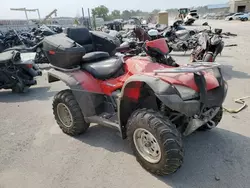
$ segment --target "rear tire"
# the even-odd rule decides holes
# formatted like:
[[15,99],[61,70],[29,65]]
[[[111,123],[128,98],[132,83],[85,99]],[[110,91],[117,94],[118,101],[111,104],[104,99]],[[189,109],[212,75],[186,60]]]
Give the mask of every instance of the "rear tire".
[[12,87],[12,93],[26,93],[28,91],[29,87],[24,85],[23,82],[19,81],[21,82],[17,82],[16,85]]
[[[134,112],[131,116],[128,121],[127,129],[127,133],[128,139],[134,154],[137,160],[143,168],[152,173],[160,176],[172,174],[178,170],[182,164],[183,160],[183,151],[181,135],[174,124],[173,124],[165,117],[161,114],[152,110],[143,109],[139,109]],[[141,135],[139,134],[141,131]]]
[[1,43],[0,44],[0,53],[4,51],[5,49],[4,45]]
[[212,54],[208,53],[206,54],[205,55],[203,59],[203,62],[213,62],[213,58]]
[[71,90],[68,89],[66,90],[61,91],[55,95],[53,103],[53,110],[54,116],[57,122],[57,123],[63,132],[69,135],[74,136],[79,135],[85,132],[89,128],[89,124],[85,122],[84,117],[80,108]]
[[169,49],[169,53],[171,53],[173,50],[173,48],[169,46],[168,45]]

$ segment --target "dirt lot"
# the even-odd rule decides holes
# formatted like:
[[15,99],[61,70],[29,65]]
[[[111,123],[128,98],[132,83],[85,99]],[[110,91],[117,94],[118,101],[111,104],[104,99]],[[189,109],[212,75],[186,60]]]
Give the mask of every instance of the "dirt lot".
[[[250,184],[250,125],[249,121],[250,107],[237,115],[225,113],[224,117],[218,128],[206,133],[198,132],[184,139],[185,147],[185,157],[183,166],[176,174],[167,177],[161,178],[152,175],[145,171],[136,161],[126,141],[121,140],[117,133],[113,130],[102,126],[92,126],[86,134],[77,138],[69,137],[61,132],[53,118],[51,106],[53,95],[65,87],[63,83],[47,84],[46,75],[38,79],[38,86],[31,89],[29,93],[22,95],[15,95],[8,91],[0,91],[0,184],[0,188],[14,188],[81,187],[88,188],[99,187],[117,187],[121,188],[156,187],[181,187],[185,188],[194,187],[208,188],[217,187],[247,188]],[[250,22],[237,22],[213,21],[209,20],[211,27],[220,27],[227,31],[238,33],[238,37],[224,40],[226,44],[238,43],[238,47],[226,48],[218,59],[223,65],[223,73],[229,84],[228,96],[224,105],[230,108],[238,107],[234,104],[233,99],[250,95]],[[174,53],[173,57],[179,62],[186,63],[189,59],[189,53],[185,56],[181,53]]]

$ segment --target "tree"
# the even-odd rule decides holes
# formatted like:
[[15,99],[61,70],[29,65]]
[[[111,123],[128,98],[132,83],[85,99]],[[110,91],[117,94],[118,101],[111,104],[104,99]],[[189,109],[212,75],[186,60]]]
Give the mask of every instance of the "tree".
[[160,11],[160,9],[154,9],[152,12],[152,14],[158,14]]
[[131,16],[137,16],[136,13],[136,11],[132,10],[130,10]]
[[92,14],[93,16],[103,18],[105,20],[107,20],[109,11],[109,9],[103,5],[97,7],[93,9],[92,10]]
[[122,13],[122,17],[124,20],[128,20],[131,16],[131,12],[127,10],[124,10]]
[[140,10],[136,10],[135,12],[136,16],[143,16],[143,12]]
[[117,19],[121,18],[121,14],[119,10],[113,10],[111,13],[112,20],[113,19]]

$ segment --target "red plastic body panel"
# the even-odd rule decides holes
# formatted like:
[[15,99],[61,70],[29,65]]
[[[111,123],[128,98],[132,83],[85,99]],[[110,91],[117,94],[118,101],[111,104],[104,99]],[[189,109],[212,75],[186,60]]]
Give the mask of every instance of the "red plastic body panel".
[[[163,80],[168,83],[172,84],[185,86],[191,88],[199,93],[199,89],[195,83],[194,78],[194,73],[163,73],[154,75],[153,70],[159,69],[174,68],[172,67],[161,64],[156,63],[152,61],[150,57],[142,57],[136,56],[138,57],[134,57],[126,59],[124,66],[125,70],[125,74],[119,77],[107,80],[101,81],[103,80],[98,80],[88,73],[84,71],[77,71],[72,74],[77,81],[80,82],[82,87],[89,92],[101,93],[102,94],[111,95],[113,91],[118,90],[116,89],[121,89],[125,81],[131,76],[136,74],[139,75],[145,75],[159,78]],[[210,73],[204,72],[205,77],[207,85],[207,90],[213,89],[219,86],[217,79]],[[129,91],[128,95],[135,96],[136,98],[136,91]]]
[[127,97],[136,101],[139,99],[140,95],[140,88],[142,84],[142,83],[138,81],[139,82],[134,82],[129,84],[131,85],[128,87],[127,86],[125,90],[124,91],[124,96],[128,96]]
[[153,40],[151,41],[147,41],[146,43],[146,47],[149,47],[158,49],[164,54],[165,54],[169,53],[169,49],[167,44],[164,38],[160,38],[160,39]]
[[124,82],[132,75],[127,73],[117,78],[107,80],[103,81],[101,80],[95,79],[92,75],[85,71],[77,71],[73,73],[72,72],[73,77],[80,83],[83,89],[88,91],[89,92],[98,93],[102,94],[111,95],[113,91],[114,91],[123,87]]
[[100,81],[100,86],[103,92],[108,95],[111,95],[112,92],[118,89],[121,89],[124,83],[131,75],[129,73],[125,73],[127,74],[121,76],[117,78],[111,79],[104,81]]
[[83,89],[88,91],[89,92],[98,93],[102,93],[104,94],[100,86],[100,81],[96,79],[90,74],[88,72],[82,71],[76,71],[72,73],[73,77],[80,83]]

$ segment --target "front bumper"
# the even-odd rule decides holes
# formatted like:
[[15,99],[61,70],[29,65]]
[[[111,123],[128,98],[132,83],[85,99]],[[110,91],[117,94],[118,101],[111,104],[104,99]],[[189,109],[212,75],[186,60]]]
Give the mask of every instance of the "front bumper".
[[[206,96],[202,97],[200,92],[198,98],[196,98],[188,100],[183,100],[178,94],[166,95],[157,95],[157,96],[161,101],[164,104],[171,109],[178,112],[183,114],[188,117],[192,117],[200,114],[202,109],[205,108],[221,107],[224,101],[227,94],[228,87],[226,82],[224,80],[222,85],[214,89],[207,92]],[[201,99],[201,98],[205,98],[205,104]]]
[[[219,85],[215,88],[207,91],[207,85],[206,80],[203,74],[198,74],[194,72],[194,80],[196,84],[199,89],[199,93],[195,92],[194,90],[190,89],[191,91],[181,89],[174,85],[172,85],[171,93],[163,92],[161,94],[157,94],[157,96],[161,101],[164,104],[171,109],[178,112],[182,113],[188,117],[192,117],[195,115],[200,115],[203,109],[206,108],[221,107],[224,101],[227,94],[228,87],[227,82],[223,79],[222,74],[220,68],[214,68],[213,73],[217,80]],[[166,71],[169,72],[169,70]]]
[[187,116],[187,117],[191,117],[199,113],[201,105],[200,101],[198,100],[193,100],[183,101],[181,97],[180,96],[176,94],[177,95],[157,95],[157,96],[161,101],[164,104],[168,107],[173,110],[181,113]]

